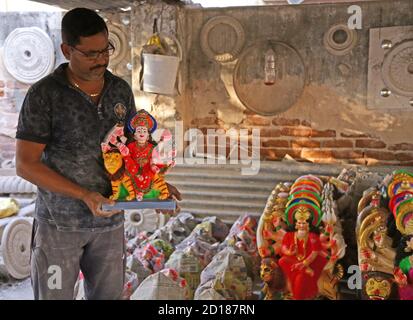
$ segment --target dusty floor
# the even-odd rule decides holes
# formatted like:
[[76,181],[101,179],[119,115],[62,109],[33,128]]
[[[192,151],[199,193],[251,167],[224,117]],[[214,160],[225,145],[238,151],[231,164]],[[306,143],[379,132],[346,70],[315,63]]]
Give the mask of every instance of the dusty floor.
[[31,285],[30,278],[26,278],[25,280],[17,280],[9,279],[6,283],[0,282],[0,300],[33,300],[33,294]]
[[31,284],[30,277],[23,280],[17,280],[11,277],[6,270],[3,258],[1,248],[0,250],[0,300],[33,300],[33,294]]

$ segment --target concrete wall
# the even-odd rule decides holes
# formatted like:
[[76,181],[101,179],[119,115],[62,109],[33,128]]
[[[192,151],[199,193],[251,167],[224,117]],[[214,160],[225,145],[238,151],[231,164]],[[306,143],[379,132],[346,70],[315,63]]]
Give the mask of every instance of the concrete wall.
[[[323,38],[328,29],[337,23],[347,23],[350,15],[347,11],[349,4],[317,4],[305,6],[279,6],[209,9],[186,7],[185,12],[178,8],[164,5],[162,15],[160,5],[154,6],[148,4],[136,7],[133,12],[132,25],[141,26],[133,31],[134,61],[134,80],[139,70],[139,51],[144,39],[148,38],[152,18],[162,16],[164,29],[179,38],[184,49],[184,58],[180,75],[183,88],[180,95],[173,98],[142,93],[134,83],[135,95],[140,106],[149,108],[162,121],[174,118],[183,119],[186,127],[196,127],[205,132],[208,128],[222,129],[261,128],[261,157],[267,160],[279,160],[288,155],[300,161],[309,161],[321,163],[353,163],[367,165],[382,164],[413,165],[413,144],[407,132],[413,117],[412,108],[404,106],[399,108],[389,104],[389,108],[367,108],[369,50],[369,32],[371,28],[413,25],[412,12],[413,2],[408,0],[358,3],[362,10],[362,30],[356,30],[357,40],[353,49],[344,55],[333,55],[324,47]],[[283,112],[269,116],[259,115],[241,103],[231,87],[233,74],[241,68],[247,69],[245,61],[253,65],[254,59],[246,59],[241,63],[237,63],[251,47],[258,46],[259,39],[268,39],[281,42],[294,49],[302,61],[305,71],[303,90],[286,91],[298,95],[297,100]],[[233,62],[220,63],[208,57],[201,46],[202,29],[209,19],[222,15],[233,17],[242,25],[245,35],[245,42],[237,58]],[[283,91],[274,87],[277,93],[261,94],[259,87],[247,86],[245,90],[254,88],[245,94],[253,98],[257,107],[274,102],[274,107],[285,107]],[[222,36],[216,40],[215,45],[225,47],[225,41],[232,42],[234,38]]]
[[13,159],[15,152],[15,141],[14,137],[17,124],[18,114],[25,95],[30,85],[18,81],[8,73],[3,63],[2,55],[4,42],[9,34],[16,28],[27,27],[38,27],[47,33],[52,40],[55,48],[56,66],[62,62],[64,58],[60,52],[60,28],[61,12],[30,12],[24,13],[9,12],[5,13],[0,13],[0,165],[6,161]]

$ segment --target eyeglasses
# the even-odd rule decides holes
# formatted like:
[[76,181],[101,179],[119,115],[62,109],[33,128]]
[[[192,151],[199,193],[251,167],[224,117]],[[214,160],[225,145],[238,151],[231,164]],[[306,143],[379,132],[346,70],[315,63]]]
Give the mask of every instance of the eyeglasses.
[[88,59],[92,60],[96,60],[101,56],[99,55],[110,56],[114,54],[115,48],[112,43],[109,42],[108,46],[104,49],[99,51],[95,51],[85,52],[81,50],[80,50],[73,46],[69,46],[73,49],[74,49],[79,52],[85,57]]

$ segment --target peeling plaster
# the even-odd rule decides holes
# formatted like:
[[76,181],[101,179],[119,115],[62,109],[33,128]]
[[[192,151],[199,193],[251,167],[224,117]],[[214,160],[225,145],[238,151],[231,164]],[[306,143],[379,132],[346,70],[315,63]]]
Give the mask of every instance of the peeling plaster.
[[413,120],[413,113],[408,111],[393,111],[383,112],[367,109],[365,104],[343,97],[333,89],[327,86],[322,86],[312,85],[306,87],[298,102],[290,109],[280,115],[281,117],[304,120],[311,122],[313,128],[320,130],[334,129],[338,132],[345,133],[364,133],[379,138],[387,143],[392,143],[408,142],[409,140],[407,128],[409,128]]

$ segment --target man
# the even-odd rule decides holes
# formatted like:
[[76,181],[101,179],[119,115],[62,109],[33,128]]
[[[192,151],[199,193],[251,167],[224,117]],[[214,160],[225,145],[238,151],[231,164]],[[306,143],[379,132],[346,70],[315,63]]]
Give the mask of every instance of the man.
[[[31,254],[32,282],[35,299],[73,299],[74,287],[81,269],[85,279],[85,294],[87,299],[120,299],[124,283],[124,244],[123,213],[118,211],[102,211],[102,204],[112,204],[108,197],[111,193],[111,186],[104,169],[101,148],[101,144],[106,134],[113,126],[135,110],[133,94],[129,84],[106,70],[113,47],[108,40],[108,30],[104,21],[93,10],[78,8],[66,13],[62,21],[62,51],[69,63],[62,64],[50,75],[33,85],[28,92],[23,104],[17,128],[16,170],[18,175],[38,186]],[[180,195],[176,188],[169,186],[170,192],[180,201]],[[50,281],[51,276],[62,278]]]

